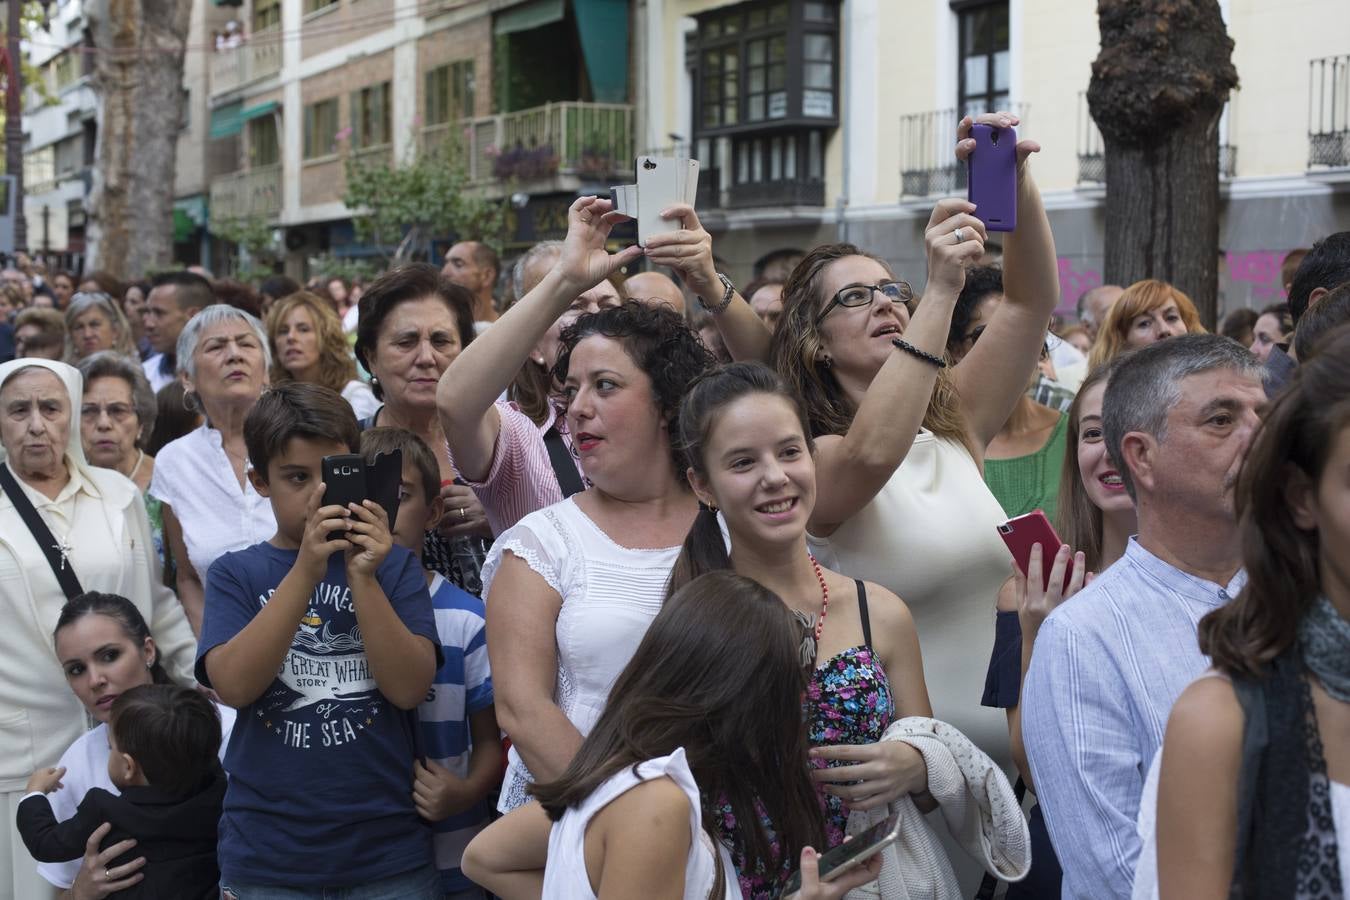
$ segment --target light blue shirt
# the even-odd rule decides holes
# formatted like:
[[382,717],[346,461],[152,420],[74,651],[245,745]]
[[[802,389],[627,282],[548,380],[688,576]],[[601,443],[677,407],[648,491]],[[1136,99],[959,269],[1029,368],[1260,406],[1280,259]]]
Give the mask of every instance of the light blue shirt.
[[1022,696],[1023,738],[1039,802],[1064,873],[1063,898],[1129,898],[1140,845],[1136,824],[1142,789],[1150,764],[1161,746],[1168,712],[1183,689],[1210,665],[1198,646],[1198,620],[1236,595],[1246,580],[1241,571],[1224,587],[1175,569],[1131,539],[1123,557],[1046,618],[1037,636]]

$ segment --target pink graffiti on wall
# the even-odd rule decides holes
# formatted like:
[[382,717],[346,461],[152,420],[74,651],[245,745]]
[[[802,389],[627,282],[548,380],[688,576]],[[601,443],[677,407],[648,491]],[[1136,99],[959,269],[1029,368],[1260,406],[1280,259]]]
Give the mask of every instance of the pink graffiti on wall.
[[1100,272],[1090,268],[1079,272],[1075,267],[1073,258],[1060,256],[1058,260],[1058,271],[1061,293],[1061,302],[1057,312],[1061,314],[1075,315],[1077,301],[1086,292],[1103,284],[1103,278]]
[[1248,305],[1258,306],[1283,300],[1285,295],[1280,275],[1283,260],[1289,251],[1257,250],[1227,253],[1226,261],[1230,278],[1234,282],[1244,282],[1249,284],[1251,297],[1254,302]]

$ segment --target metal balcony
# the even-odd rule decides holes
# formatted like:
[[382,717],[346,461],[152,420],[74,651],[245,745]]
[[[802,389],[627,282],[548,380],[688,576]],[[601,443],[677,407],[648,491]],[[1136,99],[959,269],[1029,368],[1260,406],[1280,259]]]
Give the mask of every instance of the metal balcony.
[[[901,191],[902,197],[923,197],[958,193],[965,190],[967,183],[967,166],[957,163],[954,154],[958,124],[961,118],[956,109],[945,109],[903,116],[900,122],[900,145]],[[1025,128],[1030,105],[1016,102],[1009,111],[1018,116]]]
[[1310,60],[1309,77],[1310,84],[1308,133],[1309,145],[1308,169],[1325,167],[1338,168],[1350,166],[1350,54]]
[[[1078,167],[1078,184],[1083,186],[1104,185],[1106,181],[1105,148],[1104,140],[1091,116],[1085,92],[1079,92],[1076,132]],[[1237,147],[1229,141],[1219,144],[1217,162],[1219,177],[1226,180],[1236,176]],[[1221,115],[1220,133],[1232,136],[1234,129],[1235,105],[1230,97]]]
[[236,48],[212,52],[210,62],[210,88],[212,96],[225,94],[280,72],[282,64],[282,34],[280,24],[253,33]]
[[251,218],[274,219],[282,210],[282,166],[278,164],[260,167],[219,177],[212,184],[210,190],[210,215],[214,220]]

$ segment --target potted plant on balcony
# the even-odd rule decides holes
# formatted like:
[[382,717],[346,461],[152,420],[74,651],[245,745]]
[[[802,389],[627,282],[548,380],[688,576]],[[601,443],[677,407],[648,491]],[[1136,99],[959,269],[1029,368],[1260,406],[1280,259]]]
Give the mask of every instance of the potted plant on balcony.
[[514,179],[526,181],[546,178],[557,173],[559,166],[559,159],[552,144],[526,148],[518,141],[514,146],[501,151],[496,157],[493,164],[494,175],[498,180],[507,181]]

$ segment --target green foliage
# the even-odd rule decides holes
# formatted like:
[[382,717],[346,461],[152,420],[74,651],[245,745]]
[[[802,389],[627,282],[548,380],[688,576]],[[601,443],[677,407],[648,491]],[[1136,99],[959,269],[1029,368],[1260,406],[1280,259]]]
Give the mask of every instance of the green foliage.
[[209,231],[221,240],[235,245],[238,251],[233,274],[237,280],[251,282],[273,275],[278,260],[273,238],[273,227],[263,215],[256,215],[226,219],[211,219]]
[[508,234],[508,209],[505,201],[484,198],[470,186],[464,160],[457,141],[453,139],[434,149],[415,152],[400,165],[391,166],[378,157],[364,159],[349,152],[345,164],[348,185],[342,200],[353,213],[353,225],[358,240],[380,247],[396,246],[392,260],[414,259],[425,256],[431,238],[451,234],[474,238],[500,250]]
[[326,279],[341,278],[348,283],[358,280],[368,283],[383,269],[366,259],[339,257],[329,254],[320,254],[308,258],[308,271],[315,275],[319,275]]

